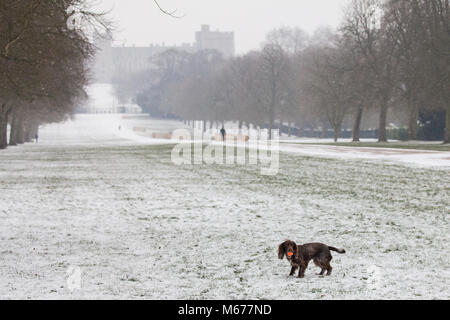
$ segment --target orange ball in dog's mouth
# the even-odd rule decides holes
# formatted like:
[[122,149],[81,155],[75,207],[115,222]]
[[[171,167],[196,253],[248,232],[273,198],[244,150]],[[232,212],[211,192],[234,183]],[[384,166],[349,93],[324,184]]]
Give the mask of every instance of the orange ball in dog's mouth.
[[293,253],[292,252],[288,252],[287,254],[289,257],[293,256]]

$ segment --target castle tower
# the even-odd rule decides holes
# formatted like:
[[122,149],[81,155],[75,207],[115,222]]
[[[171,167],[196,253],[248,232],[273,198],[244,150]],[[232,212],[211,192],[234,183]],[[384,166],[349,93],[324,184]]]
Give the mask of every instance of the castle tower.
[[201,31],[196,32],[196,46],[198,50],[209,49],[214,49],[222,53],[225,59],[233,57],[235,53],[235,49],[234,32],[211,31],[209,25],[201,25]]

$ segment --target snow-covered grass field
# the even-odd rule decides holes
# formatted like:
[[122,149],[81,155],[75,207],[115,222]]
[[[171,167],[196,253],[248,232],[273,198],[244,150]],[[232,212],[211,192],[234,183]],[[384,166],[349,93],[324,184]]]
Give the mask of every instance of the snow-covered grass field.
[[[281,152],[279,174],[273,177],[262,176],[257,166],[175,166],[170,159],[172,145],[143,143],[122,132],[113,132],[117,124],[94,121],[49,126],[41,131],[41,144],[15,147],[0,152],[0,299],[106,298],[121,299],[443,299],[450,299],[450,274],[449,257],[450,169],[446,167],[415,167],[372,159],[319,157],[290,152]],[[304,279],[287,277],[291,266],[277,258],[277,245],[287,238],[303,243],[317,241],[346,249],[346,255],[333,254],[333,276],[321,278],[314,274],[320,270],[311,263]],[[70,290],[67,271],[73,267],[81,271],[81,288]]]

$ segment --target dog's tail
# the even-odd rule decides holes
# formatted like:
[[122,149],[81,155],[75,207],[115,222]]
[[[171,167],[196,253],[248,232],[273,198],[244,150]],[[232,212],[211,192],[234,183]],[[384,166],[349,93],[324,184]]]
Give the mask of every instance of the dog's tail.
[[329,246],[329,248],[328,246],[329,250],[337,252],[341,254],[345,254],[347,252],[343,249],[338,249],[334,247]]

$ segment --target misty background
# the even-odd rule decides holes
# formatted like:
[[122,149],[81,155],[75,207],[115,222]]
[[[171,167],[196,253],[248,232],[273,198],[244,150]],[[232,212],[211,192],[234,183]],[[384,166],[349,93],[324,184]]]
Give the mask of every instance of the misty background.
[[151,43],[174,45],[194,41],[193,35],[201,24],[208,24],[222,31],[235,31],[236,53],[243,54],[254,49],[259,49],[269,31],[284,25],[289,26],[297,26],[308,32],[313,32],[317,27],[327,25],[335,27],[340,23],[344,6],[348,3],[348,0],[278,0],[248,1],[230,0],[226,1],[214,0],[160,0],[159,5],[169,11],[176,10],[176,15],[182,16],[182,19],[174,19],[160,12],[152,0],[131,0],[127,1],[113,0],[97,1],[98,10],[111,10],[110,15],[114,20],[118,30],[115,34],[115,41],[118,45],[127,44],[125,45],[147,46]]
[[356,143],[362,138],[372,138],[384,143],[390,140],[423,140],[450,141],[449,76],[449,1],[354,0],[350,1],[266,1],[262,3],[229,1],[89,1],[73,0],[66,3],[30,4],[25,1],[11,2],[1,28],[5,30],[1,45],[4,64],[0,66],[2,74],[0,125],[0,148],[30,140],[37,135],[41,125],[65,120],[75,113],[144,113],[154,118],[175,119],[192,126],[199,120],[204,130],[223,127],[226,122],[233,122],[239,129],[276,130],[291,137],[351,138]]

